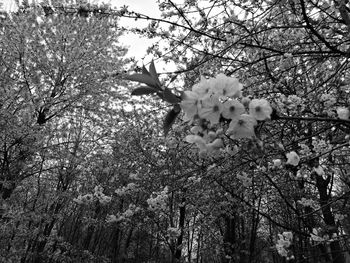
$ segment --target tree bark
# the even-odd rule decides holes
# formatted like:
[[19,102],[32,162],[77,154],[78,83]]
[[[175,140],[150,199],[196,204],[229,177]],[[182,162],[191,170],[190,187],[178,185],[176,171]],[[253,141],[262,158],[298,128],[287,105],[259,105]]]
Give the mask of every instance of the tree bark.
[[175,258],[177,262],[179,262],[181,258],[182,252],[182,246],[184,231],[185,220],[186,212],[186,208],[184,204],[186,198],[182,198],[182,203],[183,205],[180,206],[179,213],[180,213],[179,218],[179,228],[181,232],[177,239],[176,246]]
[[224,243],[224,247],[225,255],[223,261],[224,262],[229,262],[232,260],[231,259],[226,257],[226,256],[230,256],[232,259],[235,255],[234,246],[236,242],[236,222],[235,218],[228,215],[224,215],[225,225],[224,240],[223,238]]
[[[332,213],[330,204],[331,194],[327,194],[327,188],[330,181],[330,176],[329,176],[325,179],[324,180],[322,176],[315,174],[316,180],[316,185],[319,193],[320,199],[320,203],[323,216],[325,222],[328,228],[328,233],[330,237],[335,233],[337,232],[337,227],[335,222],[333,213]],[[336,240],[330,243],[331,252],[332,258],[332,262],[335,263],[345,263],[345,260],[340,243],[340,242]]]

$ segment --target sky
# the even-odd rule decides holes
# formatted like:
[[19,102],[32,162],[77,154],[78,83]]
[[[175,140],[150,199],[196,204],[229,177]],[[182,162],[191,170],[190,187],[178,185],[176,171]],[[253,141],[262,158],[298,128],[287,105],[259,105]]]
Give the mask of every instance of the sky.
[[[125,5],[129,6],[129,10],[141,13],[147,15],[151,17],[159,17],[160,13],[156,0],[97,0],[89,0],[90,3],[96,3],[101,2],[110,3],[112,6],[117,8]],[[147,47],[151,46],[155,41],[146,38],[142,38],[134,34],[129,34],[121,37],[120,42],[129,48],[128,55],[133,56],[137,59],[135,60],[140,60],[140,65],[149,63],[152,59],[151,57],[147,56],[143,62],[142,59],[145,55]],[[127,27],[131,26],[144,27],[147,25],[147,21],[136,21],[136,22],[132,19],[125,19],[120,20],[121,25]],[[3,9],[11,11],[14,11],[16,8],[15,0],[0,0],[0,3],[3,3]]]
[[[110,0],[112,6],[120,7],[124,5],[129,6],[129,10],[141,13],[147,15],[151,17],[160,17],[160,12],[157,5],[156,0]],[[129,47],[129,51],[128,54],[138,59],[142,58],[146,52],[147,47],[152,45],[156,41],[145,38],[141,38],[134,34],[129,34],[121,37],[121,41]],[[136,21],[136,22],[132,19],[121,19],[121,25],[124,26],[128,26],[128,25],[144,27],[147,26],[147,21],[143,20]],[[147,63],[153,58],[146,57],[144,62]]]

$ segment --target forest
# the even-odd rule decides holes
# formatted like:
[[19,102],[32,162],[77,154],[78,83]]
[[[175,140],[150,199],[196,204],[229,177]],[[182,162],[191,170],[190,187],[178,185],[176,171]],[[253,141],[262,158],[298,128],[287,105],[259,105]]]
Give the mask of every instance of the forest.
[[[85,0],[69,1],[17,1],[17,11],[0,13],[0,263],[296,263],[350,263],[350,0],[156,0],[162,16],[154,17],[136,12],[127,6],[116,8],[108,4],[92,4]],[[127,47],[120,43],[120,38],[129,33],[155,41],[146,51],[152,61],[140,61],[127,54]],[[120,24],[120,19],[147,22],[147,26],[126,28]]]

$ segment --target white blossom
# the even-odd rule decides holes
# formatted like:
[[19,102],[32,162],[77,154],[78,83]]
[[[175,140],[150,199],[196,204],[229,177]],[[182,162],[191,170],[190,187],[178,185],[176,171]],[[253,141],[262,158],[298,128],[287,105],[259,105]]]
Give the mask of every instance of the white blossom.
[[309,207],[310,207],[316,210],[317,209],[319,209],[319,207],[317,203],[318,202],[316,202],[312,199],[308,199],[304,197],[302,198],[300,199],[302,200],[298,200],[298,203],[302,205],[302,206]]
[[182,96],[183,98],[180,104],[181,107],[185,114],[184,120],[187,121],[193,120],[193,118],[197,115],[198,111],[199,106],[200,108],[200,103],[199,96],[198,94],[192,91],[185,91]]
[[118,220],[116,216],[114,215],[107,215],[106,220],[107,224],[108,223],[118,222]]
[[318,167],[314,167],[314,169],[313,169],[317,174],[318,175],[323,177],[325,175],[324,168],[323,170],[322,166],[319,165]]
[[211,152],[221,150],[219,149],[223,148],[223,144],[222,140],[218,138],[217,140],[216,138],[213,142],[206,144],[207,152]]
[[298,165],[300,161],[300,157],[298,155],[295,151],[291,151],[293,152],[290,152],[286,154],[287,160],[287,164],[294,165],[292,166],[296,166]]
[[254,128],[257,123],[255,119],[250,115],[246,114],[242,114],[237,118],[232,120],[229,125],[227,132],[233,139],[246,138],[251,138],[255,136]]
[[200,118],[208,120],[212,125],[218,123],[219,121],[223,106],[221,102],[219,100],[217,96],[212,96],[208,98],[207,98],[202,101],[202,104],[198,112],[198,114]]
[[202,137],[198,135],[188,135],[185,137],[185,141],[189,143],[195,143],[199,149],[200,148],[202,150],[206,148],[206,142],[203,137]]
[[276,245],[275,244],[278,253],[282,256],[287,258],[289,257],[289,253],[288,249],[292,243],[293,236],[292,232],[283,232],[282,234],[278,234],[278,239]]
[[223,105],[222,116],[227,119],[233,119],[238,117],[245,112],[245,110],[243,104],[236,100],[228,100],[223,103]]
[[203,99],[209,97],[213,92],[214,79],[213,78],[208,80],[203,77],[202,76],[200,82],[196,84],[192,87],[192,91],[198,94],[199,98]]
[[337,114],[339,119],[348,120],[349,120],[350,114],[350,112],[348,108],[343,107],[339,107],[338,109],[337,107]]
[[221,73],[216,76],[215,81],[213,81],[213,92],[218,95],[223,97],[236,98],[241,96],[241,91],[243,87],[243,85],[239,82],[237,78],[235,78],[229,77],[224,74]]
[[249,114],[253,116],[256,120],[263,120],[270,119],[270,118],[272,111],[272,107],[271,107],[269,102],[265,99],[253,99],[249,104]]
[[328,108],[332,107],[336,102],[336,100],[332,94],[322,94],[320,98],[320,99],[324,104],[325,107]]
[[276,167],[280,167],[282,163],[283,162],[279,159],[275,159],[274,161],[273,159],[273,166]]
[[150,210],[155,211],[162,211],[166,210],[168,197],[168,187],[166,186],[161,192],[157,192],[153,193],[152,194],[147,200],[148,205]]

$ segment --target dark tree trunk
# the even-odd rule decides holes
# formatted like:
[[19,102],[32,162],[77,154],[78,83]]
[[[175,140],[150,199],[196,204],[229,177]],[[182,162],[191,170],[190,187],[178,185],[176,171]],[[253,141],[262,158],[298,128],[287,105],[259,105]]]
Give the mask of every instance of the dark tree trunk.
[[235,246],[234,248],[236,241],[236,222],[235,218],[228,215],[224,215],[225,225],[225,229],[223,241],[224,241],[224,247],[225,255],[223,261],[224,262],[229,262],[232,260],[231,259],[226,257],[226,256],[230,256],[232,258],[235,256]]
[[[186,213],[186,209],[185,205],[184,205],[180,207],[179,224],[179,228],[181,232],[178,238],[177,239],[176,246],[175,259],[178,261],[180,261],[182,253],[182,245],[184,232],[185,218]],[[185,201],[184,197],[182,200],[182,203],[186,202]]]
[[119,227],[116,227],[115,231],[114,229],[114,234],[112,240],[113,253],[112,254],[112,262],[114,263],[118,263],[118,259],[120,251],[119,238],[120,240],[120,231]]
[[15,183],[12,182],[12,183],[8,185],[7,184],[5,188],[1,182],[0,187],[0,194],[4,200],[8,199],[11,195],[16,187]]
[[[320,203],[324,220],[328,228],[328,233],[331,238],[332,234],[337,232],[337,228],[331,208],[330,203],[331,195],[327,193],[327,188],[330,181],[330,176],[329,176],[325,179],[324,180],[322,176],[315,174],[316,180],[316,186],[317,186],[320,198]],[[341,246],[339,241],[335,240],[337,241],[332,241],[330,244],[332,259],[333,259],[333,263],[345,263],[344,255],[343,255]]]

